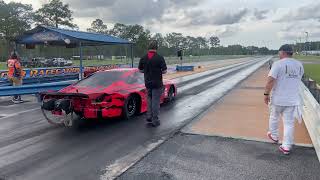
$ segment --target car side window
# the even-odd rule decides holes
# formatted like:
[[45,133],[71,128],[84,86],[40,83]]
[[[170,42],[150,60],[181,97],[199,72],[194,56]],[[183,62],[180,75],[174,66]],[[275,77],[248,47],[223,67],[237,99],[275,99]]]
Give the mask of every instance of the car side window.
[[136,79],[135,74],[131,74],[133,75],[128,76],[127,81],[128,84],[136,84],[137,82],[137,77]]
[[139,84],[143,84],[144,82],[144,77],[143,73],[135,73],[136,78]]
[[144,77],[142,73],[139,73],[137,72],[128,77],[127,82],[129,84],[143,84],[144,82]]

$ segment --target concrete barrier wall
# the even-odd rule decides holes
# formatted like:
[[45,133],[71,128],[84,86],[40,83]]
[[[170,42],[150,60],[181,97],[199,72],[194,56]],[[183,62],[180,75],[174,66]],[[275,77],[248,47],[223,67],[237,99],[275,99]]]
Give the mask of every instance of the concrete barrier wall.
[[320,162],[320,106],[307,87],[302,83],[301,84],[301,94],[303,101],[304,106],[303,107],[303,118],[308,131],[310,136],[313,143],[313,145],[317,154],[319,162]]

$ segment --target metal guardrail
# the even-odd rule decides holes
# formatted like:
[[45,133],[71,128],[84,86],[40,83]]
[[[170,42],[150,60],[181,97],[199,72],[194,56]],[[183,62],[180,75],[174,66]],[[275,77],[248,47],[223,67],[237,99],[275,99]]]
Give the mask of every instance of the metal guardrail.
[[[24,78],[23,81],[23,85],[37,84],[42,83],[56,82],[72,80],[78,80],[79,76],[79,74],[68,74],[64,75],[49,76],[41,77],[36,77]],[[7,80],[0,80],[0,87],[9,86],[11,86],[12,85],[10,81],[6,79]]]
[[301,83],[302,88],[300,93],[302,97],[304,106],[303,107],[303,118],[311,139],[316,152],[318,157],[319,163],[320,161],[320,106],[319,104],[313,96],[311,92],[309,91],[308,87]]
[[64,81],[51,83],[45,83],[33,85],[14,86],[10,86],[0,87],[0,96],[5,96],[20,95],[33,94],[37,94],[43,92],[52,91],[56,91],[68,86],[78,81],[76,80],[72,80],[68,81]]

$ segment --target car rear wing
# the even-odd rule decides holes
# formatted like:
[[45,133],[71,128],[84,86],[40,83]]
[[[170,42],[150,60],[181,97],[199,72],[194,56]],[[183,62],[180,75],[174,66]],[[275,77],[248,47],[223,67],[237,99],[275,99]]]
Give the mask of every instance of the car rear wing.
[[85,94],[79,93],[70,93],[54,92],[42,92],[44,93],[40,93],[40,96],[43,101],[43,98],[46,96],[52,97],[51,98],[55,97],[60,98],[64,97],[62,98],[81,98],[85,99],[89,98],[89,96]]

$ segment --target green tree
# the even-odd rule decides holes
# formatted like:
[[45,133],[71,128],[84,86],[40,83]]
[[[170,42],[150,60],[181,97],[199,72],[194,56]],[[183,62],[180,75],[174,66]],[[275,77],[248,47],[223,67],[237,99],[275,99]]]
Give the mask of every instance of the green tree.
[[198,42],[197,39],[197,38],[190,36],[188,36],[186,37],[187,41],[187,52],[186,54],[194,55],[198,55],[200,47]]
[[127,28],[128,27],[124,24],[118,23],[117,22],[109,32],[110,35],[116,36],[121,38],[125,38],[124,35],[125,37],[125,32]]
[[184,39],[183,35],[180,33],[172,32],[174,33],[171,33],[167,34],[165,38],[167,42],[169,47],[172,48],[176,49],[176,50],[180,48],[182,48],[183,43]]
[[134,49],[136,54],[139,56],[142,56],[146,51],[148,47],[148,42],[149,42],[151,38],[151,34],[149,30],[145,30],[143,26],[139,25],[135,24],[137,25],[130,25],[126,26],[124,33],[123,38],[127,39],[130,41],[135,43]]
[[156,33],[153,37],[152,35],[152,39],[156,40],[158,43],[159,48],[163,48],[162,47],[166,46],[166,43],[164,38],[161,33]]
[[151,39],[151,34],[149,30],[145,30],[143,26],[139,25],[128,25],[117,23],[116,23],[113,28],[109,31],[109,34],[115,36],[125,39],[126,39],[134,43],[134,51],[136,56],[142,56],[145,52],[147,49],[149,40]]
[[8,56],[9,52],[13,47],[10,43],[16,36],[20,35],[27,30],[31,28],[30,24],[32,24],[33,14],[33,9],[31,5],[19,3],[12,2],[8,3],[3,2],[5,1],[0,0],[0,58],[1,60],[5,60]]
[[[132,42],[137,42],[138,39],[140,39],[140,36],[144,36],[146,32],[147,31],[145,31],[143,26],[139,25],[135,24],[137,25],[130,25],[126,26],[125,33],[124,31],[124,36],[122,36]],[[147,33],[147,34],[151,34],[149,33],[151,32]]]
[[0,1],[0,34],[8,41],[12,40],[15,36],[22,34],[25,31],[31,28],[30,24],[32,23],[33,12],[33,9],[31,5],[12,2],[11,2],[7,4],[3,1]]
[[211,46],[211,47],[215,47],[220,46],[220,39],[216,36],[212,36],[209,38],[209,42]]
[[91,28],[88,28],[87,31],[90,32],[94,32],[103,34],[107,34],[109,33],[107,27],[106,23],[105,25],[104,23],[101,19],[97,19],[91,23]]
[[77,25],[72,23],[73,18],[72,16],[73,12],[70,9],[68,4],[64,4],[59,0],[50,0],[49,3],[43,5],[40,9],[36,11],[34,18],[37,23],[38,24],[42,24],[58,28],[59,25],[65,26],[73,28],[77,28]]
[[208,47],[208,43],[206,39],[206,38],[200,36],[196,38],[197,40],[198,45],[200,49],[207,49]]
[[138,37],[136,41],[135,42],[135,50],[138,56],[142,56],[146,51],[148,47],[149,42],[151,38],[151,34],[149,30],[144,30],[146,31],[141,32]]
[[220,39],[216,36],[212,36],[209,38],[209,42],[211,46],[210,52],[211,50],[211,54],[215,54],[217,52],[215,52],[218,46],[219,48],[220,44]]

